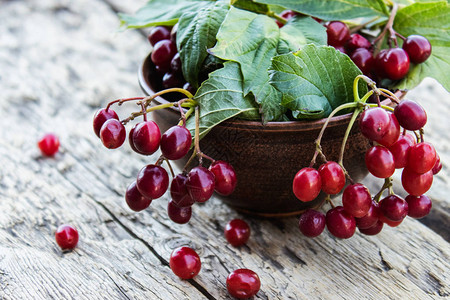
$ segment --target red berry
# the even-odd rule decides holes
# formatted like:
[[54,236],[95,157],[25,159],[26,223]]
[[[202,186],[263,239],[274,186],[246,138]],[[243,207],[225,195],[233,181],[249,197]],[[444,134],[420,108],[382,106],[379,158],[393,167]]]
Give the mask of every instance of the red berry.
[[401,221],[407,216],[408,212],[408,203],[402,198],[396,195],[389,195],[380,201],[379,205],[382,213],[385,217],[392,221],[396,222]]
[[119,120],[119,118],[117,114],[114,110],[110,109],[106,110],[107,109],[103,108],[97,111],[94,116],[93,122],[93,126],[95,134],[99,137],[100,137],[100,132],[101,128],[106,121],[110,119],[114,119]]
[[394,158],[395,168],[399,169],[400,168],[404,168],[407,164],[407,157],[410,147],[415,144],[414,143],[411,136],[409,134],[405,135],[403,135],[399,137],[399,138],[393,145],[389,147],[389,149],[392,154]]
[[437,159],[437,155],[435,150],[431,143],[426,142],[422,142],[417,144],[410,147],[407,158],[407,168],[417,173],[422,174],[432,170],[435,165]]
[[407,52],[409,57],[412,62],[417,64],[422,63],[427,60],[430,55],[431,55],[432,47],[429,41],[425,37],[418,35],[411,35],[406,38],[403,44],[402,48]]
[[383,222],[378,220],[372,227],[366,228],[365,229],[359,228],[359,230],[362,234],[369,235],[375,235],[382,231],[383,225],[384,224]]
[[216,161],[212,163],[209,169],[214,175],[215,179],[215,191],[220,194],[226,196],[232,194],[236,186],[237,182],[237,178],[234,169],[231,164],[224,161]]
[[374,68],[375,59],[373,57],[372,53],[368,50],[364,48],[358,48],[357,50],[352,53],[350,57],[355,64],[361,71],[364,75],[371,77],[373,77],[372,72]]
[[192,138],[190,131],[186,127],[177,125],[170,128],[162,135],[160,145],[162,154],[168,159],[172,160],[176,160],[180,159],[185,156],[188,152],[191,146]]
[[128,186],[126,191],[125,198],[126,202],[130,209],[137,212],[146,209],[151,204],[152,200],[152,199],[144,197],[139,191],[136,186],[136,182],[134,181]]
[[147,165],[140,170],[137,177],[136,184],[139,191],[143,196],[152,199],[156,199],[161,197],[166,191],[168,187],[169,182],[169,178],[166,170],[160,166],[154,165]]
[[358,184],[353,184],[346,187],[343,193],[342,198],[343,207],[345,211],[354,217],[360,218],[366,215],[371,207],[372,201],[370,193],[368,189],[363,184],[357,183]]
[[167,209],[169,218],[174,222],[178,224],[184,224],[188,223],[190,219],[192,214],[192,210],[191,206],[185,207],[180,207],[172,200],[168,202],[168,207]]
[[235,247],[241,246],[247,242],[250,236],[250,228],[248,224],[244,221],[240,219],[232,219],[226,226],[224,232],[225,237],[230,244]]
[[171,268],[175,275],[176,275],[182,279],[191,279],[197,275],[200,271],[201,267],[201,262],[199,257],[197,253],[192,249],[188,247],[180,247],[173,250],[171,254],[169,263]]
[[342,168],[337,162],[329,161],[319,167],[318,171],[320,175],[322,184],[321,188],[325,193],[333,195],[334,194],[338,194],[342,189],[345,185],[346,180],[345,179],[345,174]]
[[352,237],[356,229],[356,225],[355,218],[344,210],[343,206],[338,206],[331,209],[327,212],[326,217],[326,223],[328,231],[334,236],[339,238],[346,239]]
[[171,32],[170,32],[169,28],[162,26],[156,26],[151,30],[149,36],[148,34],[148,39],[151,45],[153,46],[158,42],[162,40],[166,40],[170,39]]
[[327,35],[328,45],[335,46],[335,47],[340,46],[344,46],[346,42],[350,39],[350,33],[349,29],[347,25],[339,21],[332,21],[334,22],[330,22],[327,26]]
[[145,155],[146,154],[142,152],[137,149],[134,144],[133,139],[134,131],[135,129],[139,124],[140,123],[136,124],[131,128],[129,132],[128,139],[131,149],[135,152],[139,154]]
[[299,229],[305,236],[310,237],[315,237],[320,235],[323,231],[326,223],[325,219],[325,215],[322,213],[312,209],[308,209],[300,216],[299,223]]
[[418,196],[409,195],[404,199],[407,201],[408,205],[408,216],[418,219],[422,218],[429,214],[431,210],[432,206],[432,202],[430,198],[428,196],[424,195]]
[[177,52],[176,46],[171,40],[165,39],[167,40],[162,40],[158,42],[155,44],[151,55],[151,59],[154,64],[164,69],[169,69],[171,61],[173,57]]
[[384,216],[384,214],[382,213],[380,213],[379,218],[379,220],[385,224],[386,224],[391,227],[396,227],[400,225],[403,221],[403,219],[399,221],[393,221]]
[[389,49],[382,49],[375,57],[374,68],[376,75],[380,78],[378,79],[384,78],[387,76],[385,71],[384,68],[384,62],[383,62],[387,53]]
[[425,111],[421,105],[416,102],[409,100],[403,100],[394,108],[394,113],[401,127],[402,127],[408,130],[415,131],[421,129],[426,124],[427,120],[427,115]]
[[37,144],[42,154],[46,156],[54,156],[58,151],[60,144],[58,137],[54,134],[50,133],[46,133],[41,139],[40,138]]
[[161,137],[160,129],[157,124],[153,121],[146,121],[138,124],[134,127],[132,139],[133,144],[136,150],[140,153],[146,155],[150,155],[157,151],[160,145]]
[[369,139],[374,141],[381,140],[386,133],[389,129],[390,125],[390,119],[389,115],[383,108],[379,107],[370,108],[365,110],[360,116],[359,121],[359,126],[361,131],[363,135]]
[[163,88],[168,89],[170,88],[181,87],[183,86],[185,81],[184,80],[180,74],[176,73],[167,72],[163,75],[162,82]]
[[190,171],[188,175],[188,179],[186,183],[187,191],[188,189],[189,194],[194,201],[199,202],[204,202],[210,199],[214,191],[215,185],[215,179],[214,174],[207,169],[201,166],[197,166]]
[[406,192],[410,194],[415,196],[419,196],[426,193],[430,188],[432,184],[433,180],[433,175],[432,171],[427,172],[423,174],[420,174],[406,168],[402,172],[401,181],[402,179],[402,185]]
[[389,112],[388,115],[390,120],[388,128],[386,132],[381,139],[375,141],[378,143],[386,147],[389,147],[397,141],[400,135],[400,126],[398,121],[394,114]]
[[392,154],[386,147],[382,146],[374,146],[366,152],[365,159],[365,163],[370,173],[374,176],[380,178],[387,178],[392,176],[395,171],[395,167],[394,158]]
[[355,33],[350,35],[350,39],[347,41],[346,48],[349,53],[351,53],[356,50],[359,49],[367,49],[371,48],[372,45],[371,44],[366,38],[359,34]]
[[319,195],[321,188],[322,183],[320,175],[318,171],[312,168],[302,168],[295,176],[293,182],[293,191],[296,197],[300,200],[304,202],[312,201]]
[[443,166],[441,160],[440,161],[440,156],[436,153],[437,158],[436,161],[436,162],[432,170],[433,175],[435,175],[439,173]]
[[[288,20],[297,15],[297,13],[291,10],[284,10],[280,15],[283,19]],[[285,25],[276,19],[276,22],[279,28],[281,28]]]
[[171,31],[170,36],[170,40],[175,44],[176,44],[176,40],[178,28],[179,26],[177,22],[172,28]]
[[102,142],[104,146],[110,149],[115,149],[119,147],[124,143],[126,136],[126,131],[124,126],[119,120],[115,119],[108,119],[103,125],[100,131],[100,137]]
[[378,203],[372,201],[372,204],[367,213],[365,216],[359,218],[355,218],[356,222],[356,226],[360,229],[367,229],[375,225],[379,219],[380,211]]
[[188,192],[186,185],[187,181],[187,176],[184,174],[178,174],[172,181],[170,188],[170,192],[172,199],[177,206],[182,207],[188,207],[192,206],[195,202],[191,197]]
[[245,299],[250,298],[257,294],[259,290],[261,285],[259,277],[256,273],[248,269],[237,269],[229,274],[226,280],[227,289],[230,295],[239,299]]
[[62,225],[60,226],[59,226],[55,234],[55,239],[57,243],[61,249],[71,249],[75,248],[78,242],[79,237],[78,232],[73,226],[69,225]]
[[403,49],[399,48],[392,48],[387,50],[383,57],[382,57],[376,62],[381,64],[381,68],[383,68],[385,76],[389,79],[394,80],[398,80],[404,78],[407,74],[409,70],[410,63],[408,55]]

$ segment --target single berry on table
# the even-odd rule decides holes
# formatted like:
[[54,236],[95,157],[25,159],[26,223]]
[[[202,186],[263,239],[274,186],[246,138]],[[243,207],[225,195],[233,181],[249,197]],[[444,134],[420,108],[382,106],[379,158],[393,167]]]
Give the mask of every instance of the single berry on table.
[[430,43],[425,37],[418,35],[411,35],[406,38],[403,44],[402,48],[407,52],[410,59],[413,63],[417,64],[422,63],[428,59],[431,54],[432,48]]
[[209,170],[214,174],[215,180],[215,191],[220,194],[226,196],[232,194],[236,186],[237,182],[237,178],[236,174],[232,165],[224,161],[216,161],[211,164]]
[[170,201],[169,201],[167,209],[169,218],[174,222],[178,224],[184,224],[188,223],[191,217],[192,213],[192,207],[190,206],[184,207],[180,207],[172,200]]
[[189,194],[194,201],[199,202],[204,202],[210,199],[214,191],[215,185],[215,178],[213,173],[207,169],[201,166],[197,166],[190,171],[188,175],[188,179],[186,183],[187,191],[188,189]]
[[254,271],[247,269],[237,269],[229,274],[226,280],[227,289],[230,295],[239,299],[247,299],[252,297],[257,294],[260,289],[261,283],[258,275]]
[[418,196],[409,195],[404,199],[407,201],[408,205],[408,216],[418,219],[422,218],[428,215],[431,210],[432,206],[432,202],[430,198],[428,196],[424,195]]
[[144,167],[139,171],[136,182],[137,187],[140,193],[144,196],[151,199],[156,199],[161,197],[166,191],[168,187],[169,183],[169,177],[166,170],[160,166],[150,164]]
[[119,147],[124,143],[126,136],[126,131],[124,126],[119,120],[115,119],[108,119],[103,125],[100,131],[100,138],[104,146],[110,149],[115,149]]
[[46,156],[53,156],[58,152],[60,144],[59,139],[55,134],[51,133],[48,133],[38,140],[37,144],[42,154]]
[[146,209],[151,204],[152,200],[152,199],[144,197],[139,191],[136,186],[136,182],[134,181],[128,186],[126,191],[125,198],[126,202],[130,209],[137,212]]
[[78,243],[79,237],[78,231],[73,226],[64,224],[64,225],[59,226],[55,233],[55,239],[60,248],[64,250],[65,249],[74,249]]
[[328,231],[334,236],[338,238],[345,239],[352,237],[355,232],[356,228],[356,222],[354,217],[344,210],[343,206],[337,206],[329,210],[326,215],[326,223]]
[[249,226],[244,220],[238,219],[233,219],[225,226],[224,233],[226,239],[232,246],[237,247],[242,245],[246,243],[248,240],[250,236],[251,231]]
[[182,279],[191,279],[197,275],[200,271],[201,267],[201,263],[200,258],[196,252],[192,249],[184,246],[185,247],[180,247],[173,250],[171,254],[169,263],[172,271],[176,275]]
[[293,191],[296,197],[301,201],[306,202],[314,200],[320,193],[322,184],[320,175],[318,171],[312,168],[302,168],[295,176],[293,182]]
[[322,233],[324,229],[326,224],[325,215],[322,213],[312,209],[308,209],[300,216],[299,223],[299,228],[303,235],[310,237],[314,237],[318,236]]

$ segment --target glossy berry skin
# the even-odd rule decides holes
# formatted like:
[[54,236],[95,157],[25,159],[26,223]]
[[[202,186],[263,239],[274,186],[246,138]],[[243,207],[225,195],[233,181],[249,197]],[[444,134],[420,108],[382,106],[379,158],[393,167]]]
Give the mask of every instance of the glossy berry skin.
[[183,85],[183,89],[184,89],[188,91],[193,95],[195,95],[196,91],[196,89],[188,82],[187,82]]
[[408,130],[415,131],[420,129],[426,125],[427,119],[427,115],[425,111],[421,105],[416,102],[409,100],[403,100],[394,108],[394,113],[401,127],[402,127]]
[[37,144],[41,152],[44,156],[49,156],[47,157],[53,156],[58,152],[60,144],[59,139],[56,135],[51,133],[48,133],[38,140]]
[[371,207],[372,201],[370,193],[368,189],[363,184],[357,183],[355,184],[348,185],[345,189],[343,193],[342,198],[343,207],[347,213],[354,217],[360,218],[366,215]]
[[384,60],[387,53],[389,49],[382,49],[375,57],[374,69],[376,76],[377,74],[378,79],[385,78],[387,77],[386,73],[384,69],[384,64],[383,60]]
[[312,209],[308,209],[300,216],[299,223],[299,228],[303,235],[310,237],[315,237],[320,235],[323,231],[325,227],[326,222],[324,214]]
[[414,143],[411,139],[406,136],[401,135],[399,138],[393,145],[389,147],[389,150],[392,154],[394,158],[395,167],[396,169],[403,168],[407,165],[407,159],[410,147],[415,144]]
[[166,158],[172,160],[176,160],[180,159],[185,156],[188,152],[191,146],[192,138],[190,131],[186,127],[177,125],[170,128],[162,135],[160,145],[162,153]]
[[417,64],[422,63],[427,60],[430,55],[431,55],[432,49],[430,42],[424,37],[419,35],[411,35],[406,38],[403,44],[402,48],[407,52],[410,59],[413,63]]
[[346,49],[348,53],[353,53],[355,50],[360,49],[370,49],[372,45],[371,44],[366,38],[359,34],[355,33],[351,34],[349,40],[348,40],[346,45]]
[[295,176],[293,182],[293,191],[296,197],[301,201],[306,202],[314,200],[319,194],[321,190],[322,183],[321,181],[321,177],[318,171],[312,168],[302,168]]
[[339,21],[331,21],[327,26],[327,37],[328,45],[335,46],[344,46],[346,42],[350,39],[350,33],[349,29],[347,25]]
[[374,66],[375,60],[373,57],[372,53],[368,50],[364,48],[358,48],[357,50],[352,53],[350,57],[352,60],[361,71],[364,75],[371,77]]
[[240,246],[244,244],[248,241],[251,232],[250,229],[249,225],[243,220],[239,219],[233,219],[225,226],[224,233],[226,239],[232,246],[236,247]]
[[200,271],[201,267],[201,262],[199,257],[197,253],[192,249],[188,247],[180,247],[173,250],[171,254],[169,263],[170,267],[174,274],[183,279],[191,279],[197,275]]
[[135,148],[138,152],[144,155],[150,155],[157,151],[160,145],[161,137],[160,129],[157,124],[153,121],[146,121],[137,124],[134,128],[132,137],[132,141]]
[[194,201],[199,202],[204,202],[210,199],[214,191],[215,185],[215,178],[212,172],[205,168],[201,166],[197,166],[190,171],[188,175],[188,179],[186,183],[187,191],[188,189],[189,194]]
[[224,161],[216,161],[211,164],[209,170],[214,174],[215,180],[215,191],[220,194],[226,196],[232,194],[237,184],[237,179],[236,174],[232,165]]
[[73,249],[75,248],[77,244],[79,239],[79,235],[78,232],[73,226],[64,224],[64,225],[59,226],[55,233],[55,239],[60,248],[64,250],[65,249]]
[[344,172],[342,168],[337,162],[329,161],[319,167],[318,171],[320,175],[322,184],[321,189],[326,193],[331,195],[338,194],[342,190],[345,185],[346,180]]
[[237,269],[229,274],[226,280],[227,289],[230,295],[236,298],[241,299],[247,299],[252,297],[257,294],[260,289],[261,283],[259,277],[256,273],[251,270],[247,269]]
[[367,235],[376,235],[381,232],[384,224],[383,222],[378,220],[372,227],[366,228],[359,228],[360,233]]
[[379,107],[375,107],[367,109],[361,113],[359,120],[359,126],[362,134],[370,140],[375,141],[380,140],[386,133],[389,129],[390,123],[390,118],[387,112],[383,108]]
[[342,206],[337,206],[329,210],[326,215],[326,223],[328,231],[334,236],[338,238],[345,239],[350,238],[355,233],[356,227],[356,222],[354,217],[345,211]]
[[365,216],[359,218],[355,218],[356,224],[356,226],[360,229],[367,229],[373,226],[378,222],[380,213],[381,213],[379,207],[378,203],[372,201],[372,204],[367,213]]
[[379,220],[385,224],[386,224],[391,227],[396,227],[400,225],[403,221],[403,219],[399,221],[393,221],[384,216],[384,214],[382,213],[380,213]]
[[419,174],[406,168],[403,169],[401,179],[403,188],[410,194],[415,196],[419,196],[426,193],[430,188],[432,184],[433,180],[433,175],[432,171],[427,172],[423,174]]
[[442,163],[440,159],[440,156],[437,154],[436,153],[437,157],[436,162],[433,168],[432,167],[432,171],[433,175],[435,175],[439,173],[442,168],[443,164],[442,166]]
[[94,116],[93,123],[93,128],[95,133],[99,138],[100,136],[100,132],[101,128],[106,121],[110,119],[114,119],[119,120],[119,118],[117,114],[114,110],[110,109],[106,110],[107,109],[103,108],[97,111]]
[[432,206],[432,202],[430,198],[429,197],[425,195],[417,196],[408,195],[405,199],[408,204],[408,216],[418,219],[422,218],[428,215],[431,210]]
[[177,52],[176,45],[170,40],[166,39],[160,41],[155,44],[151,55],[151,59],[154,64],[163,68],[164,69],[168,69],[170,66],[171,61],[174,56]]
[[395,171],[395,167],[394,158],[392,154],[386,147],[382,146],[374,146],[366,152],[365,159],[365,163],[370,173],[374,176],[380,178],[387,178],[393,175]]
[[381,139],[375,141],[378,143],[386,147],[389,147],[397,141],[400,135],[400,130],[401,132],[400,126],[398,121],[393,113],[388,112],[388,115],[390,120],[389,124],[388,129]]
[[127,204],[130,209],[137,212],[141,211],[147,208],[151,204],[152,200],[152,199],[144,197],[139,191],[136,186],[136,182],[134,181],[128,186],[126,191],[125,198]]
[[171,34],[170,30],[166,27],[162,26],[156,26],[151,30],[149,36],[148,34],[148,39],[151,45],[153,46],[158,42],[162,40],[165,40],[170,39],[170,34]]
[[166,170],[160,166],[150,164],[144,167],[139,171],[136,182],[137,187],[140,193],[145,197],[152,199],[156,199],[161,197],[166,191],[168,187],[169,183],[169,177]]
[[170,67],[172,72],[172,73],[181,74],[182,74],[182,65],[179,52],[178,54],[177,52],[172,59]]
[[115,149],[119,147],[124,143],[126,136],[126,131],[124,126],[119,120],[115,119],[108,119],[103,125],[100,131],[100,138],[104,146],[110,149]]
[[436,162],[437,158],[437,154],[434,148],[430,143],[426,142],[422,142],[414,145],[410,147],[408,154],[407,161],[407,168],[417,173],[422,174],[432,170]]
[[133,141],[133,137],[135,128],[139,125],[139,124],[140,123],[136,124],[130,129],[128,137],[128,141],[130,146],[133,151],[139,154],[145,155],[145,153],[139,151],[135,146]]
[[187,181],[187,175],[183,174],[178,174],[172,181],[171,183],[170,190],[171,197],[173,202],[179,207],[188,207],[192,206],[195,202],[191,197],[188,192],[186,185]]
[[172,199],[171,201],[169,201],[167,209],[169,218],[174,222],[178,224],[184,224],[188,223],[191,217],[192,213],[192,208],[191,206],[185,207],[178,207]]
[[402,198],[396,195],[389,195],[380,201],[379,206],[382,213],[385,217],[392,221],[396,222],[401,221],[407,216],[408,212],[408,203]]
[[409,70],[410,65],[410,61],[407,53],[401,48],[392,48],[388,49],[384,56],[377,62],[381,64],[381,68],[383,68],[384,74],[388,79],[394,80],[398,80],[404,78],[407,74]]
[[170,35],[170,39],[176,46],[176,40],[178,28],[179,26],[177,22],[172,28],[171,31]]

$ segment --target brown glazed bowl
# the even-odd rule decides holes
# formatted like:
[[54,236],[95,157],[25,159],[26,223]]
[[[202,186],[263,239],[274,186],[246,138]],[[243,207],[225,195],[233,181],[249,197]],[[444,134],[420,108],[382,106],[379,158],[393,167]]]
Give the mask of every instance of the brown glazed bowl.
[[[224,160],[232,164],[237,174],[238,182],[236,189],[230,196],[225,197],[218,195],[222,201],[239,211],[266,217],[287,216],[301,213],[306,209],[319,206],[324,200],[325,194],[321,193],[316,199],[310,202],[302,202],[295,197],[292,190],[292,182],[295,175],[301,168],[308,166],[315,151],[315,141],[326,119],[307,121],[270,122],[264,126],[260,122],[231,119],[216,126],[200,141],[201,151],[217,160]],[[345,148],[344,165],[352,178],[357,181],[361,180],[368,174],[364,160],[366,150],[370,147],[370,143],[360,132],[358,127],[354,125]],[[338,160],[341,142],[352,114],[347,114],[332,118],[326,130],[322,140],[322,149],[328,160]],[[139,82],[142,89],[147,95],[152,95],[157,85],[152,82],[152,78],[156,78],[151,60],[147,57],[139,71]],[[178,123],[180,114],[177,108],[171,108],[155,111],[152,117],[159,126],[162,132]],[[158,96],[154,102],[158,104],[167,103],[166,99]],[[186,160],[182,159],[175,162],[182,169]],[[318,164],[322,163],[318,158]]]

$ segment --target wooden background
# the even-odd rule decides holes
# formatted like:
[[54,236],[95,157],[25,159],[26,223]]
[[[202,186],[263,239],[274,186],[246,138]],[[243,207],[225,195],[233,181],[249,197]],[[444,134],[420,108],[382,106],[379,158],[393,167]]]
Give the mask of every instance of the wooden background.
[[[115,151],[105,149],[92,131],[92,117],[95,111],[112,99],[142,95],[137,80],[137,68],[150,49],[144,34],[138,31],[117,32],[118,24],[117,11],[133,12],[145,1],[93,0],[71,0],[10,1],[0,0],[0,271],[0,299],[228,299],[225,280],[230,271],[240,268],[250,268],[259,274],[263,286],[255,299],[442,299],[450,297],[450,247],[448,183],[450,95],[438,83],[428,78],[408,95],[426,107],[429,117],[425,137],[436,145],[444,165],[428,194],[434,201],[431,215],[420,221],[408,218],[397,228],[386,227],[378,236],[369,237],[358,234],[348,240],[337,240],[326,232],[316,239],[302,237],[297,228],[298,217],[279,219],[258,219],[242,215],[213,198],[204,205],[194,205],[192,221],[186,225],[176,225],[166,215],[167,195],[153,202],[150,208],[140,213],[131,212],[124,202],[124,191],[142,166],[154,161],[158,155],[143,157],[134,154],[127,145]],[[202,270],[194,280],[184,281],[176,277],[167,265],[171,250],[184,244],[196,249],[202,260]],[[234,217],[244,218],[251,225],[252,237],[246,246],[234,248],[227,244],[222,233],[225,224]],[[75,251],[62,252],[54,241],[54,231],[62,223],[72,224],[79,229],[80,241]],[[46,132],[55,132],[61,139],[61,148],[55,158],[42,158],[36,146],[37,139]],[[381,182],[367,177],[366,184],[380,187]]]

